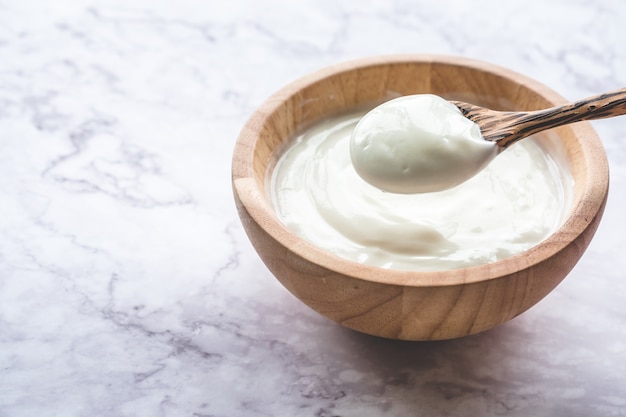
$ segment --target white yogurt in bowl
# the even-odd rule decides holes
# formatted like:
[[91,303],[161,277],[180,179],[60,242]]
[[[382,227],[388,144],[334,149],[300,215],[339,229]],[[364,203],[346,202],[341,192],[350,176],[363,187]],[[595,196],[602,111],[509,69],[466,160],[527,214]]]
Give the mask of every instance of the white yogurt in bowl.
[[608,163],[601,141],[589,123],[579,123],[547,131],[506,148],[477,176],[461,186],[441,192],[412,195],[385,193],[362,180],[351,165],[349,148],[350,133],[362,114],[343,113],[394,95],[406,95],[418,91],[431,92],[492,108],[511,109],[549,108],[566,101],[549,88],[507,69],[463,58],[405,55],[370,58],[327,67],[288,85],[269,98],[253,114],[242,129],[233,152],[232,185],[238,216],[251,243],[266,267],[286,289],[314,311],[350,329],[381,337],[406,340],[445,340],[479,333],[503,324],[537,304],[563,280],[585,252],[601,220],[608,193]]
[[336,255],[359,263],[398,270],[433,271],[456,269],[493,262],[527,250],[544,239],[560,226],[570,206],[563,184],[563,175],[549,155],[533,139],[527,139],[511,147],[492,161],[477,175],[461,185],[444,191],[419,194],[398,194],[385,192],[363,180],[356,172],[350,156],[350,137],[365,112],[353,112],[322,121],[295,138],[279,159],[272,173],[269,192],[278,217],[289,229],[311,243]]

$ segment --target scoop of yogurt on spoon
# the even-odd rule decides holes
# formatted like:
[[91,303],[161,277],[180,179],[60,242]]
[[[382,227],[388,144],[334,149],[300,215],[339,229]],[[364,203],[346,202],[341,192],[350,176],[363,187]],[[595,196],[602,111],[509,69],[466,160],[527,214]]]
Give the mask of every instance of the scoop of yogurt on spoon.
[[385,103],[365,115],[355,128],[351,141],[351,156],[354,167],[359,175],[372,184],[384,190],[399,193],[417,193],[439,191],[454,187],[477,174],[484,166],[502,150],[514,143],[541,131],[581,121],[608,118],[626,114],[626,87],[563,105],[540,110],[514,112],[493,110],[468,103],[450,102],[431,94],[405,96]]
[[420,94],[400,97],[386,102],[370,111],[359,121],[351,137],[350,152],[354,168],[361,177],[371,184],[385,191],[396,193],[408,194],[441,191],[454,187],[466,181],[482,170],[499,153],[496,143],[484,140],[478,125],[464,116],[456,105],[438,96],[431,94]]

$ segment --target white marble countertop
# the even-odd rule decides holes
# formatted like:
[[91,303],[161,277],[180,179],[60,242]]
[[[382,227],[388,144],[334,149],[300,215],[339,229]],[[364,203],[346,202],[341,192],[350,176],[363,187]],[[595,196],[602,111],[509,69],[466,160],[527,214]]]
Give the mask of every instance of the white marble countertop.
[[611,165],[612,187],[603,222],[586,255],[563,283],[533,309],[493,331],[458,340],[432,343],[395,342],[357,334],[324,319],[300,303],[272,277],[252,249],[237,218],[230,185],[230,157],[238,132],[253,110],[274,91],[297,78],[329,64],[365,56],[394,53],[430,53],[459,55],[488,61],[527,74],[572,100],[626,86],[626,4],[617,0],[467,1],[286,1],[114,0],[0,1],[0,417],[9,416],[244,416],[626,416],[626,236],[626,117],[593,122],[605,144]]

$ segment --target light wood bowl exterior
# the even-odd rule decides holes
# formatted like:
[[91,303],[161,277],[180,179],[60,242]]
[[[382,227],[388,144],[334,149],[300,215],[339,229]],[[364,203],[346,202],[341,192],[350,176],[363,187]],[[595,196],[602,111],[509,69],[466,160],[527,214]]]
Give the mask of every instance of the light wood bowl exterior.
[[337,257],[304,241],[282,225],[274,213],[266,189],[266,180],[283,145],[303,128],[325,117],[360,105],[381,102],[395,95],[433,93],[448,99],[460,100],[499,110],[533,110],[564,104],[566,100],[538,82],[503,68],[464,58],[426,55],[402,55],[369,58],[336,65],[311,74],[283,88],[262,104],[245,125],[235,146],[232,169],[233,190],[239,216],[252,244],[267,267],[290,292],[317,312],[349,328],[372,335],[403,340],[437,340],[461,337],[484,331],[512,319],[535,304],[556,287],[575,265],[589,244],[601,219],[608,192],[608,167],[605,152],[597,135],[586,121],[546,132],[545,141],[548,151],[561,149],[574,178],[573,207],[563,226],[543,242],[523,253],[498,262],[457,270],[430,272],[412,272],[389,270],[363,265]]

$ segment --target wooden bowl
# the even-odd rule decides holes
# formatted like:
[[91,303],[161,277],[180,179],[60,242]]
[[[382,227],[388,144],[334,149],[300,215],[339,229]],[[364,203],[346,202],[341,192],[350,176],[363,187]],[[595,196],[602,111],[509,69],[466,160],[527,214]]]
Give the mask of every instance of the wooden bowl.
[[564,184],[571,190],[572,206],[563,225],[545,240],[524,253],[497,262],[456,270],[429,272],[407,272],[362,265],[333,255],[308,243],[287,229],[275,215],[266,187],[266,181],[284,144],[303,128],[330,115],[361,105],[380,102],[396,95],[431,93],[500,110],[532,110],[565,103],[564,99],[548,88],[524,76],[503,68],[469,59],[426,55],[403,55],[370,58],[331,66],[307,76],[281,89],[260,106],[245,125],[235,146],[232,167],[232,183],[239,216],[252,244],[268,268],[283,285],[300,300],[319,313],[349,328],[372,335],[403,340],[437,340],[455,338],[482,332],[507,321],[528,309],[554,289],[576,264],[589,244],[601,219],[608,192],[608,167],[605,152],[597,135],[588,123],[579,123],[551,130],[543,134],[542,142],[547,152],[553,154],[561,169],[570,169],[575,184]]

